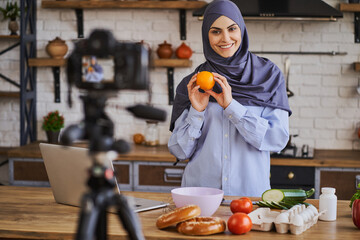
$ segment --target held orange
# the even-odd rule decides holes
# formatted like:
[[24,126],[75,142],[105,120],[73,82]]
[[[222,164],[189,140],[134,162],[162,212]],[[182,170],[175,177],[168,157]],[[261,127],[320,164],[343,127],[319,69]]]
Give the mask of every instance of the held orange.
[[215,82],[214,77],[212,73],[207,71],[202,71],[197,74],[196,84],[200,86],[200,88],[204,90],[208,90],[212,89],[215,84]]

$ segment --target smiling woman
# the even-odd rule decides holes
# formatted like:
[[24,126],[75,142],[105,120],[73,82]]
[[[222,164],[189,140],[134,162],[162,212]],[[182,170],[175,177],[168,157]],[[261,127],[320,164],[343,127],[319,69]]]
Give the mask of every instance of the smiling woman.
[[[249,45],[249,39],[244,21],[239,9],[231,0],[213,0],[206,9],[202,26],[202,38],[204,54],[206,61],[197,67],[194,72],[183,79],[177,87],[170,126],[172,133],[168,145],[170,152],[180,160],[190,159],[183,174],[182,187],[209,187],[222,189],[226,195],[251,196],[259,196],[270,187],[269,175],[270,171],[270,151],[277,152],[283,149],[287,143],[289,138],[288,123],[288,117],[291,112],[288,103],[284,78],[279,68],[269,60],[255,55],[248,51]],[[209,89],[200,88],[197,83],[197,77],[204,71],[212,73],[215,81],[215,86]]]
[[221,56],[225,58],[231,57],[237,51],[240,46],[241,42],[241,34],[239,26],[235,22],[229,18],[225,16],[221,16],[214,22],[210,28],[209,35],[209,43],[213,50]]

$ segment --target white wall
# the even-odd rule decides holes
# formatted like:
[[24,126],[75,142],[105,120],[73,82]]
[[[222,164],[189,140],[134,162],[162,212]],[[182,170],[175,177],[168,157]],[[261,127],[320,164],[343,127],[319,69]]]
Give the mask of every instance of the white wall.
[[[290,133],[300,135],[292,141],[298,144],[306,143],[317,148],[328,149],[360,149],[360,142],[356,134],[356,124],[360,122],[360,96],[356,92],[360,73],[353,71],[353,62],[360,61],[360,44],[354,44],[354,13],[344,13],[344,18],[336,22],[282,22],[278,21],[246,22],[250,40],[250,51],[327,51],[347,52],[346,56],[294,55],[262,55],[274,61],[282,70],[286,58],[291,57],[290,88],[296,95],[289,100],[293,114],[290,119]],[[109,28],[119,40],[145,41],[151,45],[154,52],[165,39],[175,48],[181,44],[179,32],[179,12],[175,10],[124,10],[120,9],[102,10],[84,10],[84,27],[86,36],[95,28]],[[70,110],[66,103],[67,91],[65,69],[61,68],[61,103],[54,103],[53,77],[51,68],[37,68],[37,91],[38,139],[45,139],[45,133],[41,129],[42,118],[47,112],[57,109],[65,116],[66,125],[80,121],[82,117],[82,103],[78,100],[76,89],[73,95],[75,105]],[[38,57],[47,57],[45,50],[46,43],[58,36],[65,40],[69,47],[69,53],[73,48],[73,41],[77,39],[77,31],[75,11],[63,9],[42,9],[40,0],[38,0],[37,25],[37,37]],[[0,146],[19,146],[19,101],[11,99],[0,99]],[[152,93],[152,105],[165,109],[169,113],[167,122],[160,124],[161,144],[166,144],[171,134],[168,130],[171,108],[168,104],[166,68],[156,68],[151,71],[150,78]],[[187,11],[187,43],[194,51],[192,58],[193,64],[191,68],[175,68],[175,86],[202,61],[201,22],[194,18],[191,11]],[[106,109],[116,126],[115,137],[131,140],[134,133],[144,133],[146,123],[142,120],[137,119],[122,109],[112,107]],[[0,57],[0,72],[15,79],[19,79],[19,50],[14,50]],[[123,91],[118,93],[118,97],[108,102],[122,107],[138,103],[145,103],[148,98],[147,92]],[[16,90],[16,88],[0,80],[0,90]],[[0,22],[0,34],[8,34],[7,22]],[[10,41],[0,40],[0,50],[10,45]],[[341,1],[327,0],[326,2],[337,7]]]

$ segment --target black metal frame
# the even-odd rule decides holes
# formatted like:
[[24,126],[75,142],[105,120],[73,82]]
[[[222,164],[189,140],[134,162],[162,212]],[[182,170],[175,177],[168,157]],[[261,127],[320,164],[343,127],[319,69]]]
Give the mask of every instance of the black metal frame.
[[36,58],[36,10],[37,12],[36,3],[38,1],[28,0],[21,0],[20,3],[21,16],[20,23],[20,145],[26,145],[30,139],[30,142],[37,140],[37,127],[36,104],[36,67],[29,67],[28,62],[28,58]]

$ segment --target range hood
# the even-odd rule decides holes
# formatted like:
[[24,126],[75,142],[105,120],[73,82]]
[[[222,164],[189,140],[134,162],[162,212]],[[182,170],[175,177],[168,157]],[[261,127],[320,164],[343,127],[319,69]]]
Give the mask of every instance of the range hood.
[[[343,14],[339,11],[326,3],[320,0],[232,0],[239,8],[245,20],[287,20],[291,21],[295,20],[304,21],[308,20],[311,21],[337,21],[338,18],[342,18]],[[201,19],[205,10],[207,6],[204,7],[193,12],[193,16],[197,16]]]

